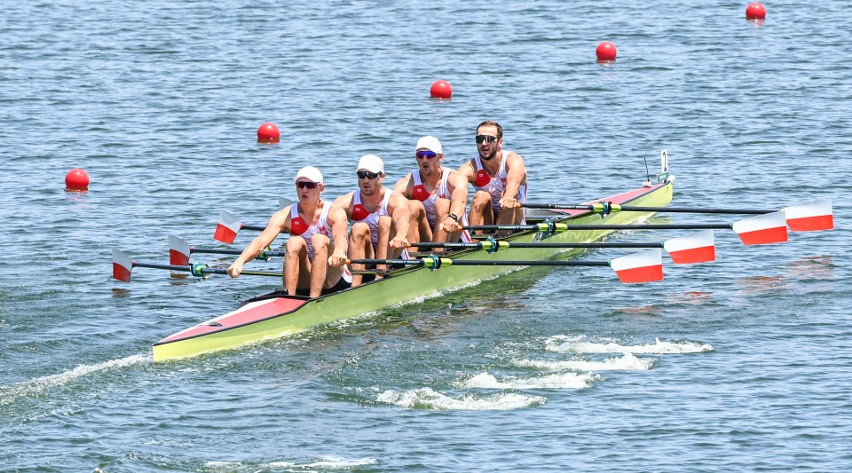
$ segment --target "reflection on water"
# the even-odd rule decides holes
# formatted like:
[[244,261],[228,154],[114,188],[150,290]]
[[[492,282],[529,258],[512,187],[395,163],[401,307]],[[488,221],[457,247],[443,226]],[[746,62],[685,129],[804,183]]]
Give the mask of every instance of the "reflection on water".
[[784,264],[785,273],[788,277],[798,279],[817,279],[821,280],[834,278],[834,270],[837,266],[832,260],[832,256],[828,255],[806,257]]
[[751,276],[738,279],[738,283],[743,293],[751,295],[765,294],[773,292],[777,292],[786,288],[787,284],[783,277],[779,276]]

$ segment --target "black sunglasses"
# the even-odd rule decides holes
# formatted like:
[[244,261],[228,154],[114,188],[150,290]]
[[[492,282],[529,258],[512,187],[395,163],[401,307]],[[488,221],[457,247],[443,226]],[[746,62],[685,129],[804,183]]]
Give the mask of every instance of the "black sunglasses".
[[296,182],[296,187],[302,189],[306,188],[309,189],[313,189],[315,188],[320,184],[315,182],[298,181],[300,182]]
[[378,178],[381,174],[382,173],[376,173],[368,171],[359,170],[357,173],[358,178],[364,179],[362,178],[374,179]]
[[496,142],[498,138],[496,136],[484,135],[477,135],[476,138],[476,142],[477,144],[481,144],[484,142],[491,143]]

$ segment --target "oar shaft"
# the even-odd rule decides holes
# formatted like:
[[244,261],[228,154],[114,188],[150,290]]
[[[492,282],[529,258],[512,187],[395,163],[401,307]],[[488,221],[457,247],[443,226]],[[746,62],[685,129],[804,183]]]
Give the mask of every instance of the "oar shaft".
[[[662,243],[656,242],[581,242],[577,243],[565,242],[518,242],[496,241],[497,245],[499,249],[510,248],[658,248],[662,247]],[[484,248],[488,249],[494,247],[490,242],[484,241],[478,242],[428,242],[410,243],[410,247],[421,248],[443,248],[454,249],[477,248]]]
[[580,210],[609,213],[619,211],[658,212],[691,213],[724,214],[764,214],[774,212],[774,210],[741,209],[708,208],[686,207],[665,207],[635,206],[604,203],[600,203],[589,205],[577,205],[545,203],[528,203],[519,205],[523,207],[537,209]]
[[[205,247],[190,247],[190,253],[220,254],[235,255],[240,255],[242,252],[242,250],[232,249],[221,249]],[[260,253],[259,258],[263,255],[272,257],[283,256],[286,254],[284,251],[268,251]]]
[[261,231],[265,230],[266,226],[253,225],[241,224],[239,228],[249,230],[256,231]]
[[[186,272],[193,273],[193,265],[186,265],[188,266],[141,262],[132,261],[132,267],[140,267],[157,269],[161,269],[178,272]],[[204,274],[227,274],[227,270],[218,268],[211,268],[203,265],[197,270]],[[269,276],[282,277],[282,273],[278,272],[250,271],[242,271],[241,274],[246,275]]]
[[435,258],[411,259],[412,260],[400,259],[360,259],[348,260],[347,263],[366,264],[407,265],[407,266],[424,265],[431,268],[437,263],[438,267],[446,265],[463,266],[608,266],[611,264],[607,261],[556,260],[473,260],[442,258],[437,257]]
[[[731,224],[602,224],[574,225],[560,224],[558,223],[553,226],[553,231],[560,232],[560,231],[607,230],[632,230],[655,229],[672,229],[695,230],[720,229],[731,229]],[[474,225],[462,227],[466,230],[515,231],[538,230],[544,232],[550,231],[548,224],[541,224],[539,225]]]

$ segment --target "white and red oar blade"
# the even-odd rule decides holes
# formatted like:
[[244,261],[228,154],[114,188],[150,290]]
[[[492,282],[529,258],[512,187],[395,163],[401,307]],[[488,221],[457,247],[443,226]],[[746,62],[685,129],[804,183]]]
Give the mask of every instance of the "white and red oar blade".
[[235,215],[223,210],[220,212],[218,224],[213,238],[218,241],[230,244],[234,242],[237,234],[242,226],[241,222]]
[[184,266],[188,265],[191,251],[188,243],[179,237],[175,236],[169,236],[169,248],[170,264],[175,265]]
[[743,219],[733,223],[732,227],[745,245],[771,244],[785,242],[788,240],[786,219],[784,210],[774,212]]
[[788,207],[782,210],[786,216],[786,222],[792,232],[801,232],[831,230],[834,228],[833,221],[833,216],[832,203],[831,199],[826,199],[805,204]]
[[661,249],[650,249],[613,259],[610,263],[611,268],[615,271],[622,283],[639,283],[657,281],[663,280],[662,263],[662,253]]
[[131,280],[132,260],[128,254],[122,251],[113,248],[113,278],[123,281],[128,282]]
[[706,230],[692,235],[671,239],[664,242],[663,246],[675,264],[692,264],[715,261],[716,257],[715,250],[714,230]]

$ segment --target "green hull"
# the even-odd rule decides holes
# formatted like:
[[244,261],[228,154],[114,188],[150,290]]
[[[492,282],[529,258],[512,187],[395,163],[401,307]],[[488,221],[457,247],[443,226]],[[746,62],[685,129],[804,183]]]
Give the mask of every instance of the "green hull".
[[[400,270],[391,276],[315,299],[270,295],[267,302],[274,298],[281,303],[275,311],[271,303],[229,318],[230,313],[173,335],[155,344],[153,348],[153,361],[162,361],[232,348],[261,340],[286,336],[312,327],[342,320],[454,291],[519,270],[517,266],[454,266],[433,271],[422,267],[411,267]],[[490,254],[482,250],[465,250],[451,255],[454,260],[470,259],[521,260],[566,259],[581,254],[582,249],[563,250],[548,248],[508,248]],[[665,183],[601,199],[623,204],[628,202],[632,205],[663,207],[671,202],[673,191],[672,183]],[[505,239],[511,242],[549,241],[554,242],[589,242],[597,240],[613,232],[612,230],[565,231],[545,236],[533,231],[515,234]],[[615,212],[602,218],[597,214],[583,212],[561,221],[575,225],[604,223],[611,224],[627,224],[651,215],[651,213],[629,212]]]

